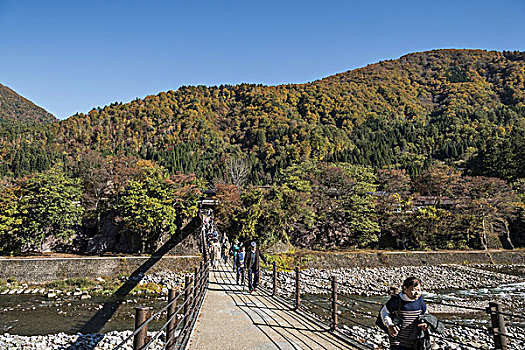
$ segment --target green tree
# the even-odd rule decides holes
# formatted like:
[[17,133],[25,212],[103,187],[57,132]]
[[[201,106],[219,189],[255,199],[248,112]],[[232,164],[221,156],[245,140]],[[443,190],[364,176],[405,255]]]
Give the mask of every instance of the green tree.
[[334,247],[341,246],[374,246],[378,240],[379,226],[375,212],[374,198],[372,194],[375,190],[375,176],[371,168],[344,163],[330,164],[308,162],[292,166],[282,172],[279,180],[286,191],[283,191],[283,203],[293,203],[288,212],[292,219],[288,223],[291,241],[295,244],[306,246]]
[[169,178],[163,168],[159,167],[148,161],[140,161],[138,165],[142,170],[141,174],[128,182],[119,196],[118,213],[126,229],[140,241],[140,252],[153,252],[157,247],[160,237],[164,234],[175,235],[181,228],[186,218],[196,217],[198,210],[198,201],[202,184],[192,175],[175,175]]
[[[350,235],[357,238],[360,247],[375,246],[378,242],[380,229],[375,210],[375,199],[372,194],[376,189],[376,176],[371,168],[357,165],[353,165],[345,163],[341,163],[334,165],[343,171],[342,181],[335,181],[331,184],[337,186],[338,196],[337,200],[344,211],[344,218],[345,224],[350,231]],[[321,178],[329,179],[331,178],[322,173]]]
[[156,243],[163,233],[174,234],[177,228],[176,222],[177,218],[176,211],[174,207],[175,196],[172,188],[163,169],[155,166],[150,162],[142,161],[139,165],[142,169],[142,173],[134,179],[129,181],[119,196],[118,209],[118,213],[125,227],[140,243],[140,252],[152,252],[156,247]]
[[262,236],[262,233],[256,230],[258,222],[263,213],[261,204],[262,204],[264,196],[262,189],[255,187],[250,187],[241,193],[240,199],[241,201],[241,205],[235,215],[236,229],[238,237],[244,241],[255,240]]
[[204,188],[205,184],[202,180],[198,179],[194,174],[187,175],[183,174],[177,174],[171,176],[169,180],[169,185],[173,191],[174,199],[174,205],[176,218],[177,230],[181,229],[184,221],[197,216],[198,214],[198,203],[201,196],[202,195],[201,188]]
[[23,250],[41,250],[46,239],[54,240],[53,244],[70,243],[73,236],[81,226],[84,209],[81,205],[82,188],[78,179],[69,178],[60,168],[53,168],[48,171],[37,174],[21,181],[20,215],[21,219],[21,225],[17,232]]
[[9,255],[18,251],[20,247],[20,242],[18,232],[22,225],[22,219],[20,213],[20,204],[19,200],[20,194],[20,187],[5,187],[0,190],[0,253]]

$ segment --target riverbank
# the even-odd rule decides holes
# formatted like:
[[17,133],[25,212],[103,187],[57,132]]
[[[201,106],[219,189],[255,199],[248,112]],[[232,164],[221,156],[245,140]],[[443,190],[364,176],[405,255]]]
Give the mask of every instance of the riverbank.
[[[0,280],[6,281],[11,280],[27,284],[39,284],[60,280],[79,278],[93,279],[100,278],[107,280],[133,275],[145,275],[161,271],[184,272],[191,272],[200,263],[200,256],[196,255],[186,256],[164,256],[160,257],[144,256],[85,256],[58,254],[52,254],[41,256],[11,257],[0,257]],[[520,249],[511,251],[505,250],[471,251],[319,251],[301,250],[272,254],[271,259],[276,261],[281,268],[291,268],[298,266],[302,268],[333,269],[353,267],[390,267],[413,266],[433,266],[445,264],[467,265],[525,265],[525,250]]]
[[[447,260],[451,253],[433,252],[338,252],[334,253],[302,251],[279,256],[285,264],[301,266],[302,293],[315,295],[327,293],[332,275],[337,277],[339,291],[344,294],[371,301],[382,302],[387,298],[390,285],[399,287],[405,277],[416,276],[422,280],[426,299],[437,301],[428,304],[430,312],[450,320],[449,315],[456,315],[455,321],[461,322],[470,317],[468,309],[474,307],[482,310],[487,306],[488,300],[496,300],[513,313],[525,314],[525,263],[519,264],[525,255],[523,251],[460,252],[450,261],[459,261],[467,257],[473,257],[458,264],[451,264]],[[66,307],[71,303],[70,299],[104,292],[110,295],[120,286],[131,282],[134,286],[129,295],[141,294],[149,300],[157,300],[161,296],[165,297],[168,288],[181,289],[185,274],[193,271],[188,267],[184,272],[174,271],[173,266],[169,269],[151,269],[144,273],[140,272],[132,275],[121,274],[114,278],[98,277],[90,280],[93,284],[81,286],[70,286],[50,289],[20,282],[13,278],[0,285],[0,294],[29,294],[36,290],[43,295],[51,291],[53,295],[39,302],[52,312],[56,309],[56,313],[72,322],[76,315],[74,310],[68,311]],[[121,331],[133,325],[131,310],[126,310],[124,326],[114,326],[118,331],[103,331],[90,335],[68,334],[53,330],[47,335],[28,337],[8,334],[15,328],[5,330],[0,339],[0,348],[17,349],[63,349],[72,350],[81,349],[100,350],[111,349],[126,337],[131,331]],[[486,344],[490,339],[485,331],[487,323],[479,325],[483,328],[483,333],[461,326],[449,327],[453,339],[466,339],[473,344]],[[278,273],[278,293],[291,295],[295,288],[295,273],[281,269]],[[342,324],[343,329],[363,339],[387,340],[380,331],[363,327],[351,328]],[[12,315],[13,311],[35,313],[34,307],[30,309],[21,302],[20,310],[15,307],[0,309],[0,313]],[[437,349],[461,349],[455,342],[438,343]],[[415,265],[401,266],[407,254]],[[517,328],[511,333],[519,337],[525,333],[524,328]],[[519,338],[516,344],[525,349],[525,339]],[[378,306],[363,311],[376,314]],[[429,261],[441,261],[440,265],[429,265]],[[264,276],[269,277],[271,271],[264,271]],[[334,263],[334,268],[326,268],[330,263]],[[149,257],[142,257],[142,262],[148,261]],[[480,311],[483,318],[487,320],[487,315]],[[440,300],[445,301],[447,305],[440,304]],[[484,259],[485,263],[478,263]]]
[[[132,334],[132,331],[124,331],[122,332],[115,331],[104,334],[97,333],[93,334],[78,334],[72,335],[61,333],[43,336],[24,336],[12,335],[7,333],[0,336],[0,349],[19,350],[111,350]],[[157,340],[148,348],[154,350],[159,350],[164,348],[164,338],[161,337]],[[127,350],[132,350],[133,339],[131,339],[120,349]],[[156,332],[148,332],[148,336],[154,336]]]
[[[487,350],[493,349],[493,340],[487,329],[475,329],[460,326],[458,327],[446,327],[445,333],[441,335],[435,335],[431,337],[433,350],[470,350],[474,349]],[[378,329],[374,329],[355,326],[342,326],[341,331],[351,337],[359,340],[368,347],[374,349],[388,349],[388,338],[386,334]],[[525,327],[508,327],[507,332],[509,345],[509,349],[525,349]]]
[[140,256],[96,257],[92,256],[84,257],[62,255],[58,257],[52,256],[28,257],[6,257],[0,258],[0,280],[13,280],[21,283],[36,284],[66,279],[83,278],[92,279],[101,278],[109,280],[126,276],[143,276],[147,274],[164,271],[183,272],[192,272],[195,267],[199,265],[201,259],[200,255],[176,256]]
[[433,266],[446,264],[465,265],[525,265],[525,249],[520,249],[513,250],[451,251],[444,250],[438,251],[367,251],[363,250],[341,251],[323,251],[299,250],[273,254],[273,258],[282,268],[292,268],[297,266],[301,268],[314,268],[323,270],[353,267],[390,267],[413,266]]
[[[322,270],[312,268],[301,270],[301,291],[306,294],[326,294],[331,286],[331,279],[334,275],[338,282],[338,291],[343,294],[364,297],[385,297],[389,295],[391,287],[397,287],[399,292],[403,280],[411,276],[419,277],[425,292],[424,296],[430,300],[445,302],[450,305],[441,305],[437,303],[429,305],[430,312],[441,313],[461,313],[472,312],[466,306],[484,309],[487,305],[489,299],[496,300],[502,304],[505,309],[525,309],[525,275],[519,273],[525,269],[525,265],[478,265],[474,266],[452,265],[442,265],[438,266],[414,266],[365,268],[359,267]],[[277,277],[279,294],[290,295],[295,292],[295,272],[287,271],[279,271]],[[264,276],[263,283],[270,284],[271,271],[263,271]],[[517,275],[513,274],[494,271],[498,266],[503,270],[518,271]],[[476,292],[468,293],[473,290],[479,291],[478,298],[474,297]],[[497,289],[491,293],[491,288]],[[445,291],[458,291],[448,293]]]
[[[0,336],[0,349],[21,350],[111,350],[131,335],[133,331],[113,331],[105,334],[76,334],[72,335],[61,333],[42,336],[21,336],[5,333]],[[460,326],[452,327],[448,326],[444,334],[432,338],[434,350],[443,350],[476,349],[489,350],[493,341],[487,329],[475,329]],[[354,326],[348,326],[342,325],[339,329],[350,337],[359,341],[368,347],[374,349],[388,349],[388,339],[385,333],[377,329]],[[509,336],[509,345],[513,349],[525,349],[525,327],[512,326],[506,328]],[[157,350],[164,349],[164,335],[161,335],[149,349]],[[132,350],[132,340],[130,340],[121,348],[125,350]],[[148,336],[152,337],[156,335],[156,332],[148,332]]]

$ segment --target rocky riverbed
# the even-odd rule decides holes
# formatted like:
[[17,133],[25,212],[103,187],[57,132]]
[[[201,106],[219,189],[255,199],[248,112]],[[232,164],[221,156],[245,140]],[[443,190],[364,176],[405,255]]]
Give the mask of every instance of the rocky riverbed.
[[[43,295],[49,298],[53,298],[61,296],[73,296],[82,299],[89,299],[91,295],[106,294],[111,294],[111,287],[128,282],[135,283],[138,287],[128,293],[132,295],[149,294],[166,294],[170,288],[179,290],[183,287],[185,274],[168,271],[161,271],[150,274],[140,274],[131,278],[123,277],[119,279],[109,281],[99,277],[93,280],[81,282],[89,285],[83,288],[74,287],[75,281],[77,285],[79,280],[75,280],[68,282],[73,284],[73,286],[69,285],[65,282],[61,289],[56,287],[53,283],[46,285],[30,285],[26,283],[8,282],[0,286],[0,295],[23,295],[27,294],[36,295]],[[105,289],[109,283],[110,290]],[[50,285],[54,287],[47,287]]]
[[[301,290],[306,294],[318,295],[327,293],[332,275],[337,278],[339,292],[363,299],[379,302],[387,297],[390,285],[399,287],[404,279],[410,276],[417,276],[422,280],[426,299],[444,299],[446,303],[458,306],[443,305],[439,303],[428,303],[430,312],[460,315],[456,319],[448,317],[447,332],[442,336],[447,339],[435,338],[434,349],[488,349],[493,342],[487,330],[488,323],[482,323],[473,320],[470,324],[460,314],[470,307],[484,309],[489,299],[497,297],[507,310],[516,313],[525,307],[525,266],[503,265],[478,265],[474,266],[454,265],[418,266],[367,268],[344,268],[332,270],[305,269],[301,271]],[[0,349],[41,350],[55,349],[72,350],[99,350],[112,349],[130,335],[132,331],[109,331],[102,334],[70,334],[62,333],[34,336],[22,336],[5,333],[0,336]],[[341,323],[341,329],[350,336],[375,349],[382,349],[387,343],[386,335],[376,328],[366,326],[373,323],[369,318],[363,327]],[[160,294],[164,295],[168,288],[182,288],[184,275],[170,272],[159,272],[138,277],[137,285],[146,285],[151,284],[161,286]],[[511,349],[525,349],[525,330],[523,319],[518,319],[507,328],[510,338]],[[295,289],[295,272],[279,271],[278,276],[278,294],[291,295]],[[497,287],[518,285],[514,294]],[[271,278],[271,271],[264,271],[263,283]],[[151,349],[161,349],[163,345],[160,339]],[[487,290],[486,297],[482,298],[473,295]],[[133,342],[129,341],[122,349],[131,349]],[[59,299],[66,294],[60,291],[54,291]],[[41,291],[41,287],[38,292],[45,295],[48,291]],[[22,292],[14,294],[27,294]],[[377,309],[377,305],[372,306]]]
[[[352,268],[329,270],[305,269],[301,271],[301,291],[307,294],[317,294],[328,293],[331,283],[331,279],[334,275],[338,282],[338,289],[340,293],[365,297],[384,296],[388,295],[391,286],[399,289],[404,279],[411,276],[420,277],[426,296],[430,299],[435,299],[437,291],[453,291],[486,290],[487,297],[491,297],[488,288],[515,284],[521,291],[516,295],[500,293],[499,300],[505,308],[525,308],[525,275],[517,274],[517,275],[488,270],[489,266],[481,265],[474,267],[459,265],[442,265],[440,266],[415,266],[364,268]],[[464,297],[459,293],[441,293],[441,301],[445,300],[447,304],[453,304],[458,306],[457,308],[436,304],[431,307],[432,312],[455,312],[466,311],[460,307],[467,305],[473,307],[483,308],[487,306],[486,298],[475,299]],[[295,272],[280,271],[277,276],[279,293],[287,295],[294,293],[295,287]],[[271,277],[271,271],[264,271],[264,280],[267,285]],[[519,272],[524,267],[507,265],[504,267]],[[489,268],[498,269],[494,265]]]
[[[343,309],[340,319],[342,331],[373,349],[388,349],[388,338],[384,333],[373,325],[374,319],[383,302],[387,300],[391,285],[399,289],[405,277],[416,276],[421,279],[425,291],[424,295],[429,311],[436,314],[443,314],[439,318],[446,322],[446,333],[433,338],[433,349],[451,350],[456,349],[490,349],[494,341],[488,331],[488,316],[484,312],[489,300],[498,301],[508,313],[517,314],[518,317],[505,316],[507,322],[507,332],[510,349],[525,349],[525,322],[523,318],[525,305],[525,266],[511,265],[479,265],[473,266],[451,265],[419,266],[364,268],[351,268],[330,270],[305,269],[300,271],[301,289],[304,294],[303,298],[319,301],[324,299],[319,295],[329,293],[332,275],[337,278],[339,292],[356,298],[345,303],[351,308],[359,311],[350,311]],[[295,272],[280,271],[277,275],[278,295],[291,296],[295,290]],[[270,287],[271,271],[264,271],[263,283]],[[344,316],[352,318],[363,326],[357,326],[351,322],[345,322]],[[479,314],[483,319],[468,319],[466,314]],[[315,310],[308,302],[303,302],[303,306]],[[359,303],[354,300],[367,300],[370,304]],[[317,312],[324,312],[317,308]],[[331,307],[327,302],[326,307]]]
[[[351,268],[332,270],[305,269],[301,271],[301,280],[309,284],[317,284],[321,287],[328,287],[332,276],[336,277],[339,283],[339,289],[346,293],[366,296],[379,295],[384,295],[389,292],[389,286],[400,287],[404,279],[411,276],[417,276],[422,282],[423,288],[428,291],[434,291],[448,289],[467,289],[487,287],[494,287],[500,285],[521,282],[525,282],[525,275],[519,276],[488,271],[480,268],[456,265],[443,265],[439,266],[413,266],[369,268]],[[295,272],[278,272],[278,280],[281,287],[285,289],[295,280]],[[315,288],[305,284],[305,290],[311,287],[313,292]],[[265,275],[270,275],[271,271],[265,271]]]
[[[92,334],[84,335],[80,334],[70,335],[64,333],[42,336],[22,336],[6,334],[0,336],[0,349],[21,350],[111,350],[131,335],[131,331],[120,332],[114,331],[104,334]],[[475,329],[458,326],[448,327],[444,334],[437,337],[432,338],[433,350],[454,350],[463,349],[468,350],[475,349],[488,350],[492,348],[489,344],[493,343],[491,337],[486,329]],[[360,342],[371,349],[388,349],[388,340],[386,334],[377,329],[354,326],[343,326],[339,329],[348,336]],[[525,349],[525,327],[508,327],[509,349]],[[164,349],[164,339],[161,335],[149,348],[155,350]],[[125,350],[132,350],[132,341],[130,338],[121,349]],[[149,337],[155,336],[156,332],[148,332]]]
[[[85,335],[79,334],[72,335],[61,333],[43,336],[22,336],[6,334],[0,336],[0,349],[19,350],[109,350],[114,348],[131,335],[133,331],[124,331],[122,332],[115,331],[104,334],[89,334]],[[164,348],[164,338],[160,337],[148,348],[154,350],[159,350]],[[126,350],[132,350],[133,338],[125,343],[121,349]],[[152,332],[148,332],[148,336],[153,337],[156,333]]]
[[[493,349],[493,340],[487,329],[474,329],[466,327],[457,326],[453,327],[448,326],[444,334],[431,337],[433,350],[457,350],[461,349],[470,350],[486,350]],[[359,341],[369,348],[376,349],[388,349],[388,338],[386,334],[377,329],[354,326],[342,326],[341,331],[350,337]],[[507,329],[509,349],[525,349],[525,327],[511,327]]]

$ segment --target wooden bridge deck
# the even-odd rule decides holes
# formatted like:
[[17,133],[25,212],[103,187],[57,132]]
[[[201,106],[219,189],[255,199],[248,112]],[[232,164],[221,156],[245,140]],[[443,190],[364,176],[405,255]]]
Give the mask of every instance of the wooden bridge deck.
[[355,347],[351,345],[344,339],[328,331],[327,326],[314,321],[298,312],[291,310],[290,306],[279,301],[264,291],[258,291],[251,294],[244,288],[235,283],[235,277],[231,270],[231,266],[221,265],[218,269],[210,272],[210,283],[208,292],[203,304],[202,310],[193,333],[190,338],[189,349],[338,349],[360,349],[359,345]]

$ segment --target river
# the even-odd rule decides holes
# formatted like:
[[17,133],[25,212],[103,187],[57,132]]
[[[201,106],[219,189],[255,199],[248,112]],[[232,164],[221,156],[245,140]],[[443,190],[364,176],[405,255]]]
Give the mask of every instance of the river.
[[[131,296],[118,299],[110,296],[94,296],[90,299],[82,300],[72,296],[61,296],[51,299],[38,295],[20,294],[22,295],[0,295],[0,332],[21,335],[42,335],[62,332],[72,334],[79,332],[86,333],[105,333],[115,330],[119,331],[132,329],[134,325],[134,307],[140,305],[149,307],[154,311],[161,309],[166,303],[166,297],[143,297]],[[440,318],[460,323],[472,323],[487,324],[489,317],[485,312],[478,310],[471,310],[467,307],[459,308],[443,307],[441,303],[460,303],[480,309],[484,309],[488,305],[488,301],[498,301],[507,306],[506,311],[516,314],[525,315],[524,303],[525,299],[525,282],[503,284],[490,288],[451,289],[422,293],[430,311]],[[351,311],[340,308],[340,323],[350,326],[355,325],[350,319],[369,325],[373,325],[374,317],[367,317],[364,313],[376,316],[383,303],[387,301],[388,296],[341,295],[339,298],[341,303],[357,311]],[[307,300],[319,303],[326,309],[331,307],[327,294],[322,295],[304,294],[303,305],[318,313],[324,318],[330,318],[329,311],[311,304]],[[150,324],[149,330],[157,330],[167,316],[161,315],[160,319]],[[518,269],[506,269],[505,273],[523,277],[523,266]],[[363,299],[369,303],[358,302]],[[494,272],[503,272],[502,268]],[[517,321],[508,319],[511,323]],[[519,320],[522,326],[524,320]],[[293,283],[289,288],[293,290]]]
[[[166,303],[166,298],[156,297],[139,298],[135,297],[124,298],[117,300],[111,297],[94,296],[90,299],[82,300],[72,297],[61,297],[54,299],[49,299],[43,296],[29,295],[1,295],[0,300],[0,332],[21,335],[42,335],[63,332],[69,334],[74,334],[78,332],[86,333],[105,333],[115,330],[129,330],[134,328],[134,307],[140,305],[149,307],[154,311],[161,309]],[[163,319],[156,320],[150,323],[149,330],[155,330],[165,322],[165,314]]]

